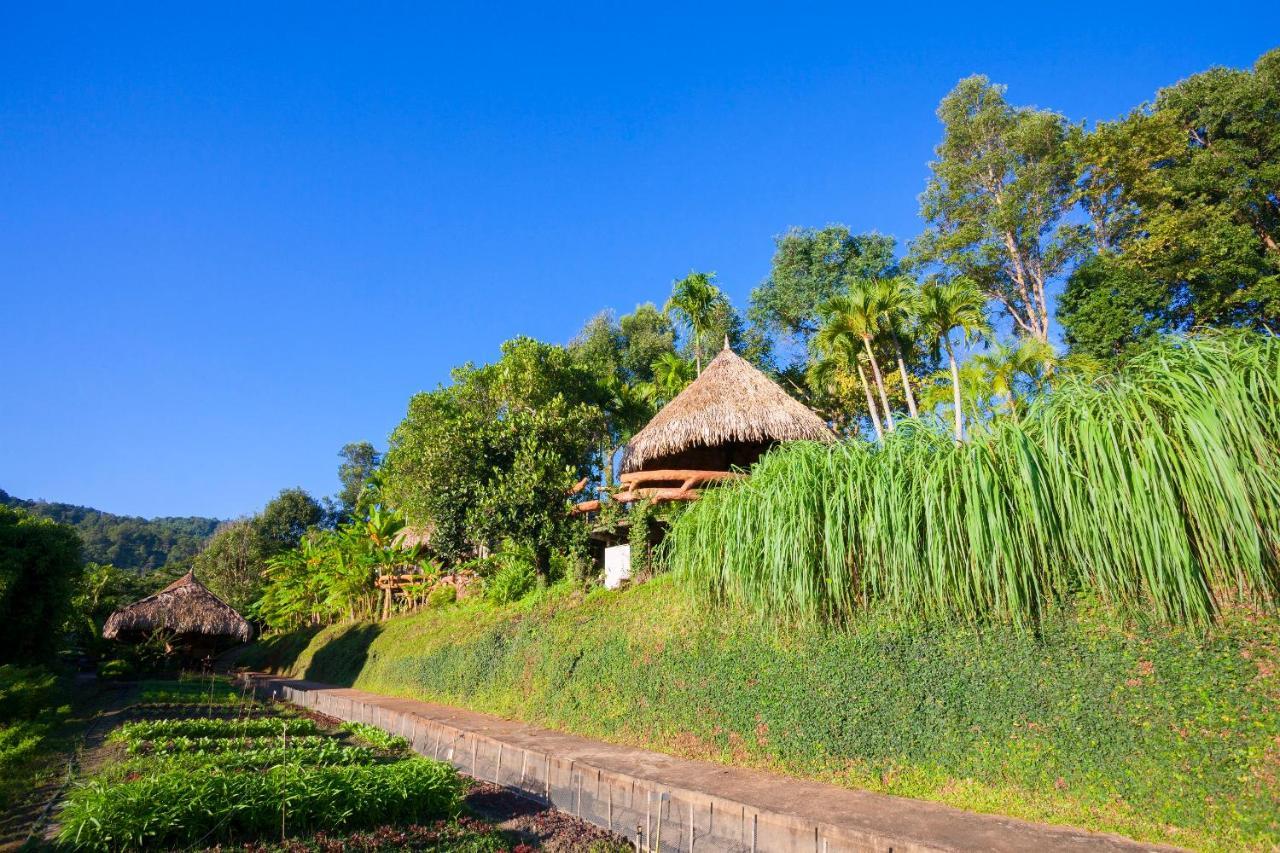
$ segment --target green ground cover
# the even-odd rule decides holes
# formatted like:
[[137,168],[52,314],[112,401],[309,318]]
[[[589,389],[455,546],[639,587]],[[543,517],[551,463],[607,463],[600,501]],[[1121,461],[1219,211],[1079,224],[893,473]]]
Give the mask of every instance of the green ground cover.
[[778,628],[742,611],[704,607],[666,576],[624,592],[554,590],[505,608],[463,604],[390,620],[280,636],[259,643],[240,660],[247,665],[383,693],[454,704],[610,740],[689,756],[762,767],[860,788],[946,802],[963,808],[1080,826],[1205,849],[1269,848],[1280,842],[1280,656],[1276,618],[1238,609],[1225,611],[1212,629],[1193,630],[1144,623],[1079,603],[1047,618],[1034,630],[903,623],[871,611],[847,627]]

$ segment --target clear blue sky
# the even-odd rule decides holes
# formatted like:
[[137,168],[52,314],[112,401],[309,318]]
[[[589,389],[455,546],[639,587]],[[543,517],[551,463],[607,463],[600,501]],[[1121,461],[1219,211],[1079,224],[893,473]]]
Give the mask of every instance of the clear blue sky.
[[774,235],[793,225],[844,224],[908,239],[919,231],[916,202],[939,131],[933,112],[940,97],[961,77],[979,71],[1007,84],[1013,102],[1054,108],[1075,119],[1115,118],[1166,84],[1214,64],[1243,66],[1280,41],[1280,26],[1269,4],[1072,4],[1020,3],[1012,7],[904,4],[703,8],[587,5],[565,13],[546,3],[458,15],[459,4],[373,13],[318,5],[214,4],[202,14],[180,15],[173,5],[8,3],[0,20],[0,487],[16,495],[81,503],[127,514],[232,516],[256,510],[281,487],[300,485],[319,495],[336,491],[337,448],[360,438],[384,447],[411,394],[439,383],[455,363],[493,358],[501,341],[520,333],[563,343],[596,311],[664,299],[671,280],[693,268],[714,270],[739,305],[767,272]]

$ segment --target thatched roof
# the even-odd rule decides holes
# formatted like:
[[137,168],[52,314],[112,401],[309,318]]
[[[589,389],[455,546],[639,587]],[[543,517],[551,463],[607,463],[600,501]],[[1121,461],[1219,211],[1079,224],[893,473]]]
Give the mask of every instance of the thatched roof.
[[625,447],[622,468],[623,473],[639,470],[649,461],[697,447],[712,447],[732,443],[754,443],[804,440],[831,442],[836,438],[824,421],[744,359],[732,352],[726,345],[697,378],[660,411]]
[[177,634],[233,637],[245,643],[252,638],[253,628],[237,611],[217,597],[195,578],[193,572],[189,572],[158,592],[116,611],[108,618],[103,631],[104,638],[111,639],[122,633],[138,632],[147,633],[161,629]]

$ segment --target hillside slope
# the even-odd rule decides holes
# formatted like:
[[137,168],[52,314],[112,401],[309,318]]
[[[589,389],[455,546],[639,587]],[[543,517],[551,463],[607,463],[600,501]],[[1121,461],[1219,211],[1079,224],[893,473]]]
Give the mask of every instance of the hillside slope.
[[220,523],[218,519],[199,517],[159,517],[151,519],[118,515],[87,507],[63,503],[19,499],[0,489],[0,505],[14,506],[74,527],[82,538],[85,561],[112,564],[120,568],[145,572],[195,556]]
[[364,623],[269,639],[248,650],[242,664],[378,692],[458,705],[582,734],[688,756],[767,768],[855,787],[946,802],[963,808],[1118,832],[1134,837],[1208,849],[1268,848],[1280,840],[1280,655],[1275,618],[1231,613],[1211,636],[1131,625],[1082,615],[1045,624],[1037,637],[1003,628],[909,627],[869,617],[850,630],[771,631],[746,614],[715,613],[691,603],[670,577],[628,591],[580,593],[556,587],[535,601],[500,609],[463,604],[374,624]]

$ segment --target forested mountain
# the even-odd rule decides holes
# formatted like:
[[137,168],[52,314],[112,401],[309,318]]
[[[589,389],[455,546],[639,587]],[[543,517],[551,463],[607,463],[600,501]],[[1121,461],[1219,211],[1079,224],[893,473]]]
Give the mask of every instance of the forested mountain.
[[171,562],[194,557],[219,524],[218,519],[199,517],[160,517],[151,519],[117,515],[87,507],[62,503],[19,499],[0,489],[0,505],[21,507],[34,514],[70,525],[76,529],[84,545],[85,561],[112,564],[120,568],[141,571],[150,571]]

